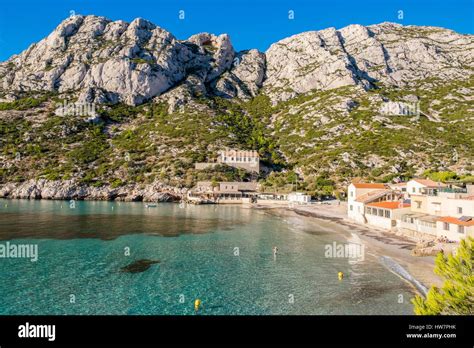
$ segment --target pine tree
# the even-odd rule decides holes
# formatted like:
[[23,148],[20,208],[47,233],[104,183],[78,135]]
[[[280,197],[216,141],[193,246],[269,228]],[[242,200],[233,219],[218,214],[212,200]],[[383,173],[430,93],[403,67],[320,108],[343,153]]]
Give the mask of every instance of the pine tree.
[[417,295],[412,301],[414,305],[414,312],[418,315],[470,315],[474,314],[474,278],[473,271],[474,249],[474,238],[470,237],[461,241],[455,255],[446,255],[439,253],[435,261],[435,272],[445,280],[441,289],[434,286],[429,290],[425,298]]

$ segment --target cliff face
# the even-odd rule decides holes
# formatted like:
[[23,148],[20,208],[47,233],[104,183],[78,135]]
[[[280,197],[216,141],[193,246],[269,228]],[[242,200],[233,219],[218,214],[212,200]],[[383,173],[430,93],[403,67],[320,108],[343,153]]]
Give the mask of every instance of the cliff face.
[[74,16],[65,20],[47,37],[0,65],[0,85],[3,93],[14,95],[22,91],[39,91],[74,92],[81,101],[123,103],[131,105],[141,104],[194,77],[194,84],[207,84],[207,93],[228,97],[251,97],[256,95],[261,87],[275,101],[285,100],[316,89],[323,90],[345,86],[360,86],[369,90],[376,82],[403,87],[416,80],[434,77],[451,80],[465,77],[467,70],[470,74],[474,68],[474,41],[472,36],[458,34],[447,29],[428,27],[404,27],[398,24],[386,23],[371,26],[351,25],[339,30],[332,28],[298,34],[275,43],[264,54],[255,50],[235,52],[228,35],[197,34],[184,41],[177,40],[172,34],[148,21],[139,18],[129,23],[93,16]]
[[[369,26],[351,25],[341,29],[332,28],[298,34],[275,43],[264,53],[254,49],[236,52],[228,35],[196,34],[186,40],[179,40],[162,28],[140,18],[128,23],[95,16],[74,16],[65,20],[47,37],[0,65],[0,82],[1,184],[16,182],[17,189],[28,179],[36,180],[20,192],[10,186],[10,196],[28,196],[41,179],[69,181],[110,188],[139,183],[150,185],[157,182],[178,186],[190,186],[197,180],[215,178],[238,178],[239,173],[204,173],[193,170],[193,163],[214,157],[218,149],[225,146],[258,150],[268,168],[296,171],[309,187],[340,185],[356,175],[377,179],[418,174],[427,169],[456,171],[465,174],[473,170],[474,92],[474,37],[442,28],[409,26],[387,23]],[[381,113],[382,106],[389,102],[417,106],[421,112],[419,117],[394,116]],[[96,114],[85,119],[81,113],[66,117],[58,103],[94,103]]]

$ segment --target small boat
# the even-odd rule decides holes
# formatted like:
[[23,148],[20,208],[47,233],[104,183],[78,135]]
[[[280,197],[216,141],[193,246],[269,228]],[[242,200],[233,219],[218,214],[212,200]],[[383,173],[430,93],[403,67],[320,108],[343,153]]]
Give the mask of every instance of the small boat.
[[153,208],[157,206],[156,204],[146,204],[146,207],[149,208]]

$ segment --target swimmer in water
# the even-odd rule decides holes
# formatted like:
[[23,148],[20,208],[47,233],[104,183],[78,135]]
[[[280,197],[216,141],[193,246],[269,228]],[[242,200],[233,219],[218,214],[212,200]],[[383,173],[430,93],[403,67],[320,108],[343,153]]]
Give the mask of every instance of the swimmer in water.
[[273,248],[273,254],[275,260],[278,252],[278,249],[275,245]]

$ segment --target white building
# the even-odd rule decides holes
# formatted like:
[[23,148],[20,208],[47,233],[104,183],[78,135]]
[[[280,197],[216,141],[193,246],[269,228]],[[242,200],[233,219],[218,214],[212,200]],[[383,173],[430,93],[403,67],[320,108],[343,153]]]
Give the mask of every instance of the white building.
[[348,188],[348,206],[348,217],[355,220],[360,222],[365,223],[364,213],[364,204],[373,200],[381,198],[390,192],[384,184],[374,183],[351,183]]
[[[417,233],[433,238],[444,237],[452,241],[458,241],[468,236],[474,236],[474,185],[469,185],[465,188],[451,188],[444,184],[438,183],[428,179],[412,179],[406,185],[406,191],[402,190],[404,186],[399,184],[386,186],[381,184],[353,183],[348,188],[348,217],[361,223],[368,224],[390,230],[395,230],[413,235]],[[406,199],[409,192],[410,200]]]
[[435,190],[439,188],[448,187],[445,184],[428,179],[413,179],[409,181],[408,181],[406,185],[406,190],[409,196],[413,194],[422,194],[427,191],[431,190]]
[[378,202],[368,203],[365,208],[365,215],[367,223],[371,225],[387,229],[393,229],[397,227],[398,222],[403,214],[410,211],[410,204],[396,201],[382,201]]
[[446,236],[449,240],[453,240],[458,241],[466,236],[474,236],[474,217],[469,216],[458,218],[447,216],[448,217],[443,217],[437,220],[437,225],[438,235]]
[[411,211],[402,217],[401,227],[407,229],[429,234],[439,237],[444,236],[453,241],[458,241],[463,238],[470,235],[474,236],[474,185],[469,185],[464,189],[454,188],[444,187],[427,187],[421,190],[421,193],[411,194]]
[[310,203],[311,201],[311,196],[309,195],[304,194],[300,192],[295,192],[288,194],[288,196],[287,197],[289,202],[297,203],[299,204],[303,204]]
[[217,162],[226,164],[230,166],[241,168],[251,171],[259,172],[259,155],[257,151],[248,151],[236,150],[232,149],[230,150],[223,150],[219,151],[219,157],[217,158]]

